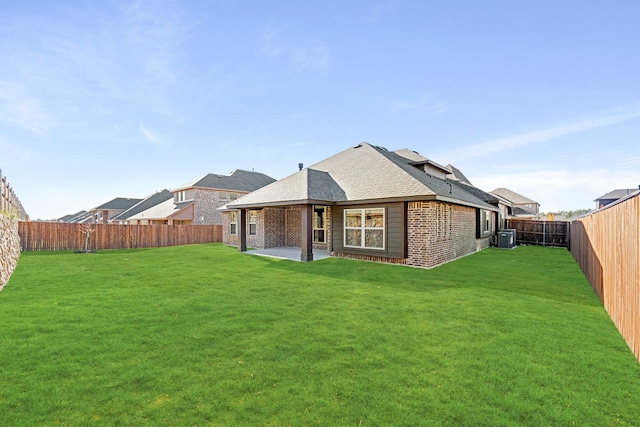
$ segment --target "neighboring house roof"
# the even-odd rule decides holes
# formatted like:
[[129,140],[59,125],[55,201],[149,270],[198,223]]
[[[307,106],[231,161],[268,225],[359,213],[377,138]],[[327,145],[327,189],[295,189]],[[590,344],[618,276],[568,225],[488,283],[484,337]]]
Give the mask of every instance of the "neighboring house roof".
[[73,220],[80,217],[90,213],[84,210],[82,210],[74,214],[72,214],[66,215],[58,219],[58,222],[65,222],[69,223],[70,222],[74,222]]
[[143,200],[142,199],[126,198],[116,198],[99,206],[94,208],[94,210],[120,210],[124,211],[132,207],[136,204]]
[[539,203],[526,197],[519,194],[509,189],[505,188],[498,188],[490,192],[490,193],[494,194],[508,200],[514,204],[539,204]]
[[169,199],[155,205],[144,211],[138,213],[128,218],[130,220],[162,220],[167,219],[189,206],[193,204],[193,201],[189,201],[177,203],[173,203],[173,199]]
[[165,189],[160,192],[151,195],[142,200],[130,208],[120,213],[111,219],[113,220],[126,220],[135,215],[161,203],[168,200],[173,200],[173,194],[168,190]]
[[259,172],[236,169],[228,174],[224,175],[210,173],[200,178],[171,190],[174,192],[196,187],[245,192],[251,192],[256,190],[275,181],[276,180],[264,174]]
[[537,216],[533,213],[519,207],[514,207],[512,210],[512,215],[517,216],[521,216],[533,217]]
[[94,215],[90,212],[86,212],[73,218],[69,221],[67,222],[74,223],[84,223],[91,222]]
[[602,196],[601,196],[594,200],[595,201],[606,200],[616,200],[627,196],[627,195],[635,193],[639,189],[616,189]]
[[398,154],[363,142],[357,146],[348,149],[289,176],[264,187],[227,204],[228,209],[280,205],[316,203],[335,203],[364,202],[386,200],[438,200],[495,210],[495,208],[465,189],[456,182],[435,177],[413,166],[414,161]]

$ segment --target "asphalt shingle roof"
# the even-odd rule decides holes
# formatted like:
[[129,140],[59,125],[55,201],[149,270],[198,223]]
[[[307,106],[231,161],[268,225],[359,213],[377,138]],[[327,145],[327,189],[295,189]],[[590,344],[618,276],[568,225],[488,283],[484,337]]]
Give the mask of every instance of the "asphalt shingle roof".
[[93,209],[98,210],[126,210],[130,208],[141,201],[143,199],[129,198],[116,198],[99,206]]
[[177,191],[189,188],[198,187],[232,191],[249,192],[256,190],[275,181],[276,180],[264,174],[259,172],[237,169],[225,175],[210,173],[201,178],[173,189],[173,191]]
[[383,199],[434,198],[491,209],[495,208],[469,192],[457,183],[432,176],[413,166],[414,160],[366,143],[362,143],[335,155],[229,203],[227,208],[253,207],[313,202],[322,202],[326,203],[368,201]]
[[163,220],[168,218],[172,215],[182,210],[193,203],[193,201],[189,201],[177,203],[173,203],[173,199],[168,199],[141,212],[135,214],[128,218],[130,220]]
[[173,195],[170,191],[166,189],[149,196],[125,211],[115,216],[112,220],[124,220],[128,219],[133,216],[165,201],[173,199]]
[[539,203],[519,194],[509,189],[505,188],[497,188],[490,192],[491,193],[503,198],[515,204],[537,204]]
[[619,199],[628,195],[634,193],[639,190],[637,189],[616,189],[594,200],[596,201],[600,200],[613,199]]

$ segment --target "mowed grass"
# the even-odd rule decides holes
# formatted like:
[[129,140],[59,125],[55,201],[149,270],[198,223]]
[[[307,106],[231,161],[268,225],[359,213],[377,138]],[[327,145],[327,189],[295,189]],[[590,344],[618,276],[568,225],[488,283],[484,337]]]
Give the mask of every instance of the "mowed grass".
[[16,271],[0,297],[0,425],[307,426],[377,426],[640,425],[640,367],[567,250],[524,246],[513,250],[490,249],[431,270],[336,259],[302,263],[247,255],[222,245],[197,245],[170,248],[100,252],[96,254],[52,253],[22,253]]

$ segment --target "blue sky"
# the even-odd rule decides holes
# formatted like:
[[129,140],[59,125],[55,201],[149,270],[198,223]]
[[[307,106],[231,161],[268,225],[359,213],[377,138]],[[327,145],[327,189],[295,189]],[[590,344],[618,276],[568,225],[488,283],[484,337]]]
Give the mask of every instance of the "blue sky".
[[364,141],[390,149],[409,148],[443,165],[450,163],[462,170],[474,184],[486,191],[504,186],[540,202],[542,212],[595,207],[595,198],[615,188],[636,188],[640,181],[640,2],[634,1],[209,1],[60,1],[3,2],[0,26],[0,165],[32,219],[54,218],[99,205],[115,197],[143,197],[161,189],[175,187],[209,173],[226,173],[237,168],[260,171],[279,179],[296,171],[299,162],[309,165]]

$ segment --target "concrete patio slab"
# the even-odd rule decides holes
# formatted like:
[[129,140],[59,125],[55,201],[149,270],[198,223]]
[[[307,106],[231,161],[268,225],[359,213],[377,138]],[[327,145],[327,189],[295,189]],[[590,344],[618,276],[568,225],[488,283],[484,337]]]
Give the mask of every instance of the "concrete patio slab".
[[[284,259],[301,262],[301,249],[292,247],[277,247],[279,248],[258,249],[248,250],[245,254],[270,257]],[[330,257],[329,256],[327,251],[323,250],[313,249],[313,260],[316,261]]]

